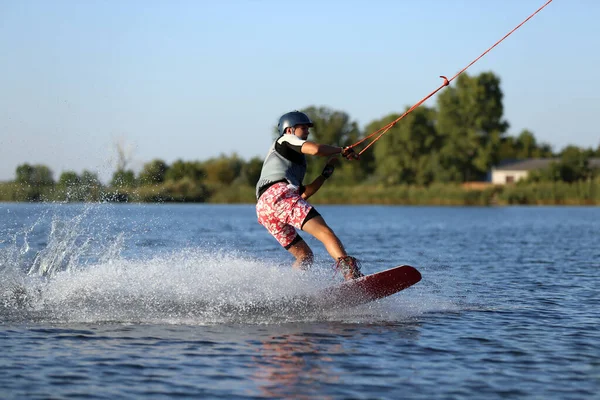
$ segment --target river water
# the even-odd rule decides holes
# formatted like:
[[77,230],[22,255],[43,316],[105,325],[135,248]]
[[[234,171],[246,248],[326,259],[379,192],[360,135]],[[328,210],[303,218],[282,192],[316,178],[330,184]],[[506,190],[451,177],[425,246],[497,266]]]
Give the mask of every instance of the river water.
[[257,222],[253,205],[0,204],[0,397],[8,399],[222,398],[257,399],[261,398],[518,399],[600,399],[600,208],[556,207],[463,207],[317,206],[352,254],[361,259],[364,273],[373,273],[401,264],[414,265],[424,277],[414,286],[378,302],[343,310],[278,309],[278,300],[318,290],[341,280],[321,244],[303,234],[317,255],[313,269],[303,273],[290,270],[292,259]]

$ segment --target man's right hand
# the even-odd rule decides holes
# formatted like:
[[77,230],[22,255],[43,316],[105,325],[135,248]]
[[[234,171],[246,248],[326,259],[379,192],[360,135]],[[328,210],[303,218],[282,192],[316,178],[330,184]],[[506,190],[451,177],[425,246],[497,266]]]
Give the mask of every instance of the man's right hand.
[[353,159],[357,160],[360,158],[359,154],[355,153],[354,149],[351,147],[347,146],[342,148],[341,155],[345,158],[349,160],[353,160]]

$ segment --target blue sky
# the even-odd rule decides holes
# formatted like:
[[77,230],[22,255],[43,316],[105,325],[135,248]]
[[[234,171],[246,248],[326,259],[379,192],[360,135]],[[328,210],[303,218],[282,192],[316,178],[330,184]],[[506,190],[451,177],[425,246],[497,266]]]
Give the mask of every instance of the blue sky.
[[[345,111],[362,126],[419,101],[442,83],[438,75],[452,76],[542,5],[546,0],[506,0],[497,2],[476,0],[346,0],[330,0],[293,2],[264,0],[182,1],[120,1],[114,0],[60,1],[0,0],[0,180],[14,179],[14,170],[20,163],[44,164],[52,168],[56,180],[63,170],[96,171],[106,181],[114,170],[116,141],[130,149],[131,166],[137,169],[157,157],[171,163],[176,160],[202,160],[234,152],[246,159],[264,155],[272,139],[272,129],[281,113],[314,105]],[[569,144],[595,148],[600,145],[600,128],[595,118],[600,110],[598,67],[600,63],[599,2],[595,0],[556,0],[466,71],[471,75],[490,70],[501,78],[506,118],[510,124],[509,134],[515,135],[529,128],[539,141],[551,144],[556,151]],[[435,96],[424,104],[434,107]]]

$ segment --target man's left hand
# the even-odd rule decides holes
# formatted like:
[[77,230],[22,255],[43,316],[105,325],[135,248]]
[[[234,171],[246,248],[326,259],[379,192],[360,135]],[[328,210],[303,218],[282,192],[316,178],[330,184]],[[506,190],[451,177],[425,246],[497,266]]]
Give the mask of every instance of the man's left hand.
[[321,174],[325,179],[328,179],[333,173],[335,169],[335,167],[339,162],[339,160],[335,157],[331,157],[327,162]]

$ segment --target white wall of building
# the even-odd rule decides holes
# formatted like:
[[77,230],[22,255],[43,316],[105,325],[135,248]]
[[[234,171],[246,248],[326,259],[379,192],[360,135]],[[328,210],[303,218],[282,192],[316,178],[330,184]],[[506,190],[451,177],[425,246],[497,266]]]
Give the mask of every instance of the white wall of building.
[[504,184],[509,183],[516,182],[522,179],[525,179],[528,175],[528,171],[518,170],[513,171],[507,170],[496,170],[492,169],[492,175],[491,179],[493,184]]

